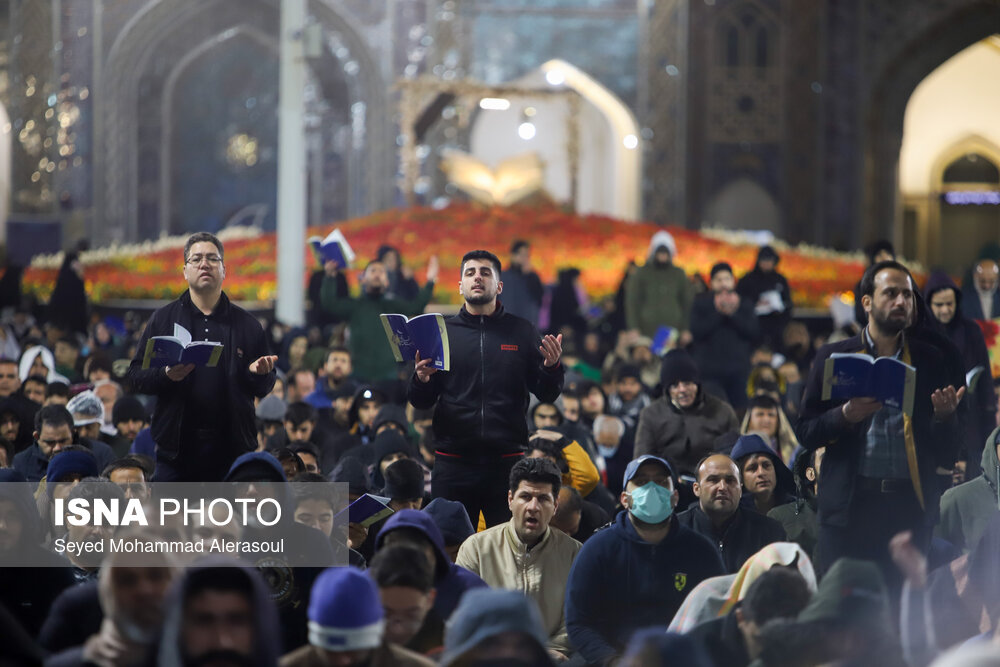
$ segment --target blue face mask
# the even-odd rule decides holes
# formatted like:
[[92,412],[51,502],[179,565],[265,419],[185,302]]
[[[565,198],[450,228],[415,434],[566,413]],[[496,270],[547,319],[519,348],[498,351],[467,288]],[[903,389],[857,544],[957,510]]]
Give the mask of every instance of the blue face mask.
[[618,450],[618,447],[608,447],[597,445],[597,448],[600,455],[605,458],[610,458],[614,457]]
[[630,493],[632,501],[629,511],[636,519],[649,524],[658,524],[670,517],[673,512],[672,499],[670,490],[651,481],[641,487],[635,489]]

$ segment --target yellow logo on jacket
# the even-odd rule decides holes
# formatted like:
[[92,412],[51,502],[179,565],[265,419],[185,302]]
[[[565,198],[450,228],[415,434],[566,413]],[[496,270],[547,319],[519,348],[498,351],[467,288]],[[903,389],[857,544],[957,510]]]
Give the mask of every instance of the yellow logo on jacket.
[[683,591],[686,586],[687,582],[687,577],[686,573],[675,573],[674,584],[677,591]]

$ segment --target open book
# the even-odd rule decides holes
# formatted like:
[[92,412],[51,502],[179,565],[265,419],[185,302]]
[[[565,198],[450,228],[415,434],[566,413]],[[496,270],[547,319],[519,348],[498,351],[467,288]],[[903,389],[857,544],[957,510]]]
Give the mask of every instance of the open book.
[[441,168],[451,182],[475,200],[486,205],[511,205],[526,198],[543,189],[545,184],[544,164],[537,153],[530,152],[502,159],[496,167],[492,168],[472,155],[456,149],[444,149],[442,153]]
[[975,391],[978,382],[983,373],[987,371],[986,365],[978,365],[966,373],[966,380],[967,392],[971,393]]
[[355,255],[350,245],[339,228],[334,230],[324,238],[313,236],[308,239],[320,259],[324,263],[331,260],[336,262],[340,268],[348,268],[354,261]]
[[891,357],[883,357],[876,359],[869,355],[858,353],[849,354],[834,353],[825,361],[822,400],[850,399],[856,397],[873,397],[885,404],[899,409],[908,415],[912,415],[916,378],[916,368]]
[[419,351],[422,359],[433,358],[433,367],[443,371],[450,371],[450,351],[447,330],[444,317],[438,313],[428,313],[409,318],[400,314],[380,314],[382,323],[397,362],[415,360],[416,352]]
[[651,346],[651,350],[654,355],[661,357],[676,346],[679,336],[679,329],[661,324],[656,331]]
[[180,364],[192,364],[213,367],[217,365],[223,349],[223,344],[219,342],[201,341],[193,341],[190,332],[182,326],[175,323],[173,336],[159,336],[151,337],[147,342],[142,368],[172,366]]
[[362,525],[366,528],[395,512],[388,506],[390,498],[365,493],[346,508],[337,514],[335,521],[342,520],[346,512],[348,522]]

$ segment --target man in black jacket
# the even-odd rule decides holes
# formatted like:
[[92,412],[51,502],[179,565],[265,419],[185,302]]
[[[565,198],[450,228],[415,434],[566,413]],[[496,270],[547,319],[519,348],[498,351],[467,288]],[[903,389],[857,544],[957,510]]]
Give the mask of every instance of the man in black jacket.
[[463,256],[460,291],[466,302],[459,313],[446,321],[451,355],[451,371],[437,374],[429,359],[418,360],[408,391],[408,401],[420,410],[436,405],[432,427],[438,444],[432,476],[432,495],[462,502],[475,525],[482,510],[489,527],[509,520],[510,513],[506,497],[509,473],[527,443],[528,433],[525,417],[531,392],[544,402],[554,402],[561,390],[565,371],[560,363],[562,337],[548,335],[541,339],[532,323],[506,312],[497,297],[502,291],[500,259],[488,251],[476,250]]
[[[151,435],[157,444],[155,481],[220,481],[238,455],[257,448],[253,398],[266,396],[274,385],[276,356],[269,355],[265,334],[256,318],[231,302],[222,290],[225,269],[222,243],[211,233],[200,232],[191,236],[185,244],[183,272],[190,288],[180,298],[156,311],[143,332],[126,376],[133,392],[154,395],[157,400],[151,423]],[[217,365],[213,367],[185,364],[162,368],[142,368],[147,341],[153,336],[173,334],[174,323],[189,330],[193,339],[221,342],[224,347]]]
[[785,540],[785,533],[780,523],[740,505],[741,487],[738,468],[735,462],[726,455],[716,454],[705,458],[697,468],[698,482],[693,485],[693,490],[700,501],[678,515],[678,519],[682,525],[704,536],[716,546],[729,573],[736,573],[748,558],[770,543]]
[[[859,336],[824,346],[816,356],[804,394],[800,420],[795,431],[801,445],[809,450],[826,447],[818,498],[820,528],[817,559],[820,570],[825,570],[841,556],[877,561],[888,582],[902,584],[887,549],[891,536],[908,529],[913,532],[914,542],[926,551],[939,511],[940,486],[937,477],[938,469],[950,470],[961,435],[955,414],[966,389],[955,389],[949,378],[945,357],[939,349],[909,334],[908,328],[914,321],[917,295],[907,268],[891,260],[870,266],[861,282],[862,303],[869,323]],[[846,400],[823,400],[824,361],[836,352],[847,353],[865,352],[875,357],[892,357],[917,368],[912,416],[869,396]]]

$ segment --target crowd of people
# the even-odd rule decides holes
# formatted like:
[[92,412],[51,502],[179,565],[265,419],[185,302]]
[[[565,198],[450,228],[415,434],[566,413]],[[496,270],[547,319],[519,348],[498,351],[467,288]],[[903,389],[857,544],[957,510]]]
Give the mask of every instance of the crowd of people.
[[[1000,664],[1000,433],[991,367],[979,321],[1000,314],[1000,266],[984,257],[959,285],[945,273],[932,273],[921,290],[885,241],[869,247],[869,266],[856,286],[857,322],[839,330],[812,330],[798,318],[776,249],[761,246],[755,267],[740,278],[724,260],[712,267],[707,282],[677,267],[675,239],[664,230],[653,235],[644,263],[627,267],[619,292],[591,308],[575,268],[546,288],[532,266],[530,242],[515,241],[506,265],[490,250],[470,250],[455,268],[430,261],[421,287],[398,250],[385,245],[360,271],[355,289],[344,266],[328,260],[310,278],[308,325],[294,328],[256,317],[225,296],[225,247],[212,233],[194,233],[177,255],[188,290],[148,316],[101,317],[89,312],[79,259],[68,254],[49,307],[32,307],[16,292],[0,323],[0,663],[13,665],[456,666],[631,665],[760,666]],[[114,554],[53,553],[56,540],[107,540],[112,527],[60,526],[51,519],[56,502],[78,498],[147,499],[156,482],[295,483],[285,502],[288,518],[268,531],[308,546],[308,555],[181,558],[164,552],[153,567],[137,567]],[[428,357],[398,364],[378,315],[423,313],[441,276],[458,282],[463,306],[446,320],[451,369],[439,370]],[[912,410],[869,396],[831,399],[826,361],[847,352],[894,358],[912,367]],[[222,343],[209,363],[150,364],[149,340],[172,334],[179,324],[196,340]],[[169,530],[193,540],[251,540],[266,529],[197,522],[153,530],[117,529],[139,541],[163,540]],[[383,498],[389,509],[371,520],[338,525],[340,506],[326,481],[341,483],[352,503],[368,494]]]

